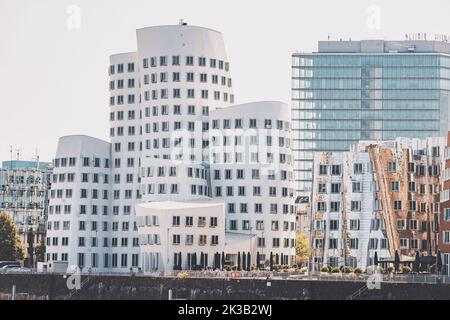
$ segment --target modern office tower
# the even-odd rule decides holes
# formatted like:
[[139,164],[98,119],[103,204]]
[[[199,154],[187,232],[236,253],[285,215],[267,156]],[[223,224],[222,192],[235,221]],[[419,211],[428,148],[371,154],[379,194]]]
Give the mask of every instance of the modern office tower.
[[261,260],[269,260],[270,253],[276,257],[276,264],[291,264],[295,255],[295,219],[293,167],[291,149],[290,108],[284,103],[268,101],[231,106],[211,112],[210,120],[211,190],[214,198],[223,199],[225,203],[227,233],[248,234],[256,237],[256,249],[260,254]]
[[446,136],[449,129],[450,51],[450,43],[434,41],[398,41],[365,40],[361,41],[319,41],[318,52],[310,53],[294,53],[292,57],[292,109],[293,131],[293,151],[295,162],[296,191],[310,192],[313,178],[312,173],[314,152],[337,151],[348,151],[350,146],[361,140],[387,141],[398,137],[421,138],[436,136]]
[[10,215],[18,228],[20,239],[25,248],[25,265],[34,267],[36,262],[35,249],[45,237],[45,227],[47,219],[47,209],[50,185],[50,180],[52,169],[50,163],[36,161],[32,161],[10,160],[12,161],[4,161],[0,170],[0,212],[4,211]]
[[330,152],[316,153],[314,160],[314,179],[312,195],[311,242],[311,264],[317,271],[322,266],[340,266],[345,265],[365,268],[375,263],[375,252],[382,266],[394,263],[396,251],[402,262],[414,261],[417,251],[421,255],[430,256],[435,255],[437,250],[437,227],[439,211],[440,176],[443,165],[443,153],[446,141],[444,137],[436,137],[422,140],[401,138],[388,142],[361,142],[346,152]]
[[53,180],[51,191],[47,229],[46,256],[46,262],[54,261],[65,262],[70,266],[77,266],[102,271],[108,270],[114,262],[112,255],[112,248],[120,241],[112,236],[112,232],[119,229],[118,222],[112,222],[111,201],[110,197],[111,153],[109,143],[92,137],[80,135],[60,137],[54,162]]

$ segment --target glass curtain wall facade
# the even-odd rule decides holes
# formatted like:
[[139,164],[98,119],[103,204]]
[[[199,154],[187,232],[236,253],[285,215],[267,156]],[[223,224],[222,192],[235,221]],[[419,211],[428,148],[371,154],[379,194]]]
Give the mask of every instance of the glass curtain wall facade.
[[298,193],[310,193],[312,182],[313,151],[347,151],[351,145],[361,140],[391,140],[398,137],[421,138],[447,135],[448,125],[450,78],[450,58],[449,54],[433,53],[324,53],[294,54],[292,62],[292,107],[293,145],[295,164],[295,176]]

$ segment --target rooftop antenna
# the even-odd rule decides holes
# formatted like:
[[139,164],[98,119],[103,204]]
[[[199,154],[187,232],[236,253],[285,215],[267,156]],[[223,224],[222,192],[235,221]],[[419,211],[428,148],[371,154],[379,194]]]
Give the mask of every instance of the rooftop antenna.
[[14,146],[10,145],[10,166],[12,169],[13,155],[13,147]]
[[39,169],[39,162],[40,156],[39,158],[38,148],[35,148],[35,157],[36,165],[36,169]]
[[179,19],[179,25],[186,26],[187,24],[188,23],[184,22],[184,19]]

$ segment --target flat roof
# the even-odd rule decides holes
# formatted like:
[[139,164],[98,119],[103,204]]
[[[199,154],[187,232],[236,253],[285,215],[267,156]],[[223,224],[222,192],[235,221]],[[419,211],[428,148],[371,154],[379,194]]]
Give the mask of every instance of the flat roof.
[[184,201],[164,201],[150,202],[138,204],[138,206],[145,208],[160,210],[170,210],[183,209],[200,208],[211,207],[219,205],[224,205],[223,201],[214,200],[206,199],[198,199],[200,200]]
[[43,170],[48,169],[51,165],[53,163],[48,162],[17,160],[9,160],[7,161],[3,161],[2,164],[2,168],[5,169],[25,169],[27,170],[32,169],[37,170],[35,169]]
[[362,55],[367,54],[435,54],[450,55],[450,43],[448,42],[435,40],[365,40],[351,41],[353,40],[335,41],[330,40],[326,41],[318,41],[318,52],[295,52],[292,56],[308,55],[312,54],[313,55],[354,54]]

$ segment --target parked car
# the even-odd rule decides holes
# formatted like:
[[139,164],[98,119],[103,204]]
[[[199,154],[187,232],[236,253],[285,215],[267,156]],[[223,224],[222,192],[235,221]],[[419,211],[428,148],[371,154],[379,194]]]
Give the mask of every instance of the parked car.
[[16,268],[20,268],[20,265],[18,266],[14,264],[10,265],[12,264],[8,264],[3,266],[0,268],[0,273],[5,273],[10,269]]
[[6,269],[6,273],[32,273],[32,269],[23,267],[12,267],[14,268],[10,268]]
[[5,266],[8,265],[14,265],[18,267],[22,266],[21,265],[20,262],[14,261],[0,261],[0,269]]

